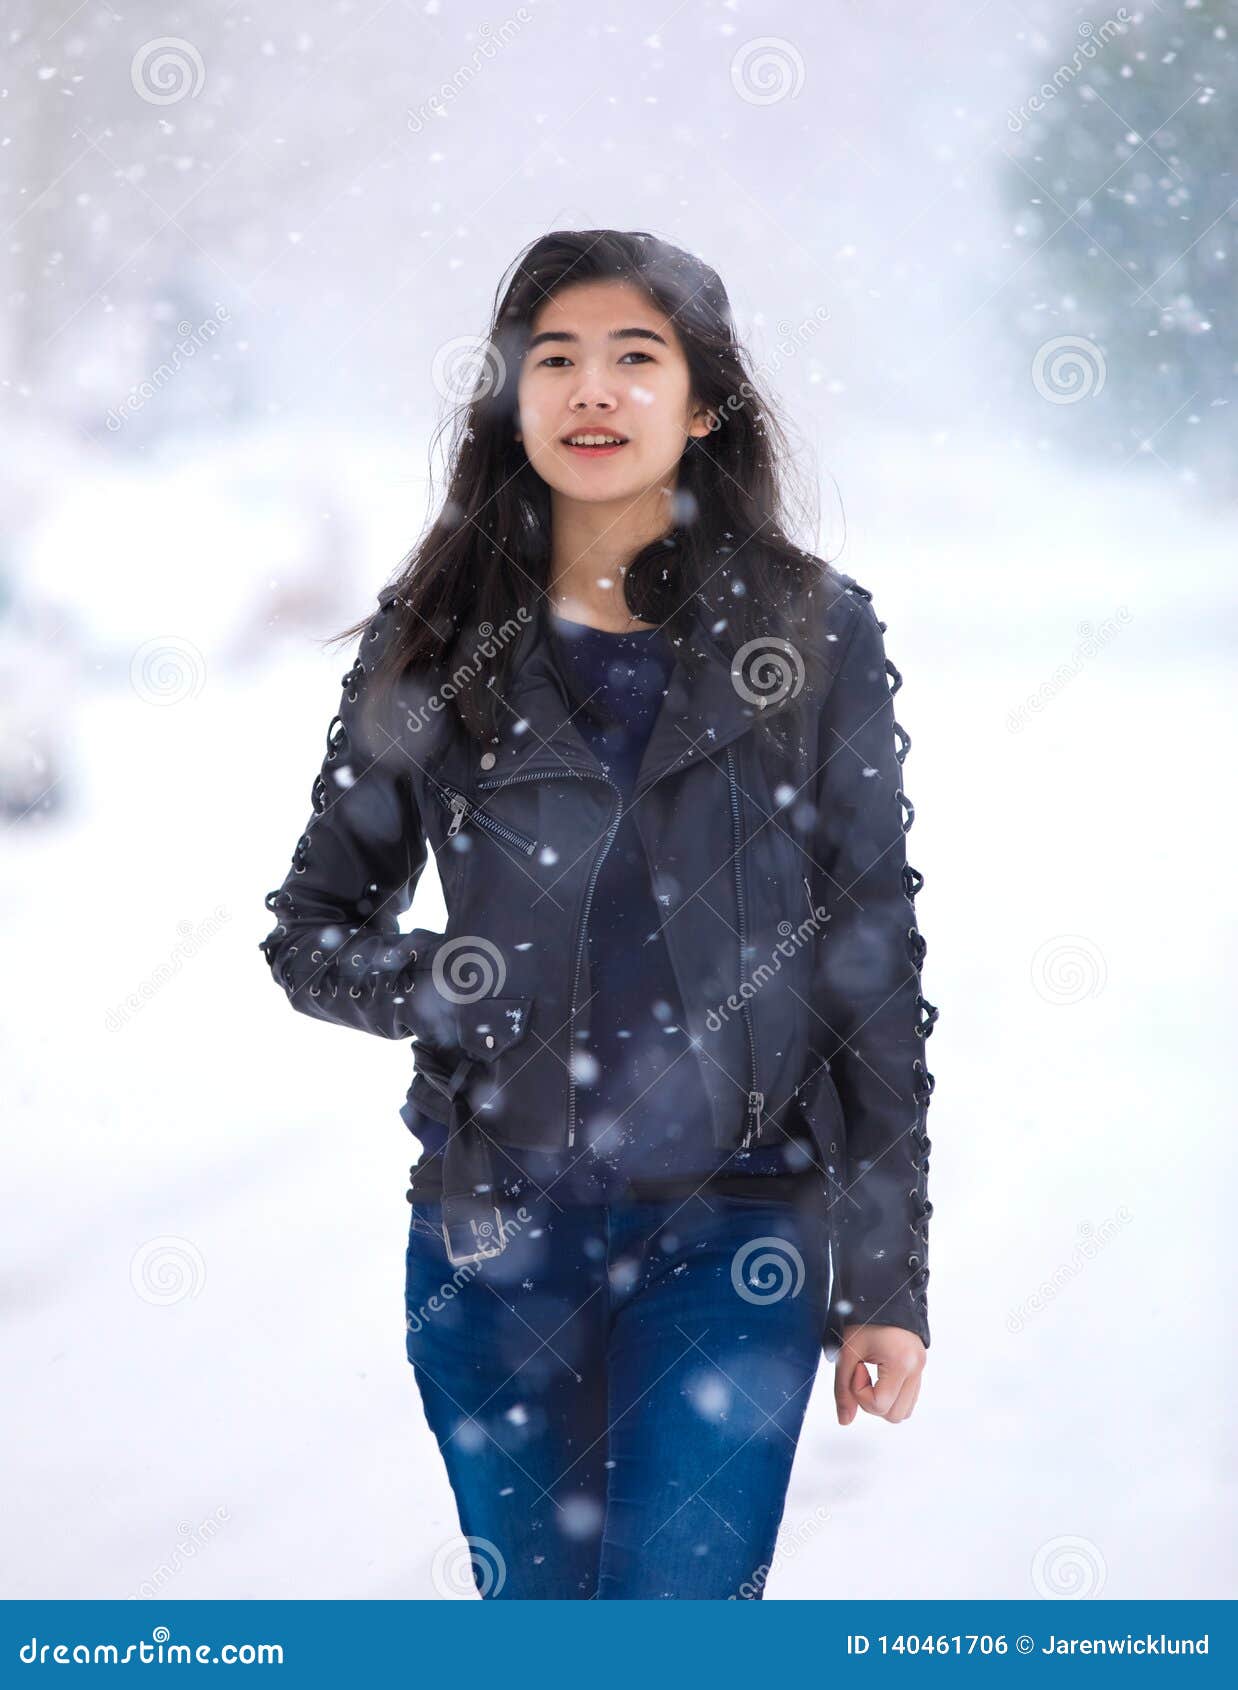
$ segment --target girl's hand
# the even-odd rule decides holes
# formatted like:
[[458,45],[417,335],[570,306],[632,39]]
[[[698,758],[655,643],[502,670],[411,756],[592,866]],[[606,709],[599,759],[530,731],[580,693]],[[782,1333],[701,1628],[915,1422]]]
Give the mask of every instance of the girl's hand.
[[[857,1406],[891,1422],[902,1422],[911,1414],[919,1393],[920,1379],[928,1354],[918,1335],[900,1327],[873,1324],[845,1326],[843,1343],[836,1360],[835,1385],[836,1410],[840,1425],[849,1425],[855,1417]],[[872,1363],[877,1368],[877,1383],[872,1384],[865,1364]]]

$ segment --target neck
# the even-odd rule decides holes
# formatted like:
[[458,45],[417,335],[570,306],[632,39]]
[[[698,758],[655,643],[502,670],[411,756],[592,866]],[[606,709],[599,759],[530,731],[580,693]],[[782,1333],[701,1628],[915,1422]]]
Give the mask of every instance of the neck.
[[556,612],[570,619],[615,632],[657,626],[631,616],[624,593],[624,577],[628,561],[645,546],[670,531],[670,499],[674,487],[657,487],[625,502],[582,502],[553,492],[551,502],[552,536],[549,597]]

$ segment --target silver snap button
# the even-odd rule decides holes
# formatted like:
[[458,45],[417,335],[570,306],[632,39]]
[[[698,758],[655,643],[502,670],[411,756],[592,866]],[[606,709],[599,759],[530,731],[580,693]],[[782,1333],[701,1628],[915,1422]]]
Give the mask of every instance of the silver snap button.
[[488,751],[481,754],[480,761],[480,766],[484,769],[490,769],[495,765],[496,757],[493,752]]
[[485,1037],[485,1043],[487,1048],[493,1048],[495,1042],[495,1038],[493,1034],[487,1034]]

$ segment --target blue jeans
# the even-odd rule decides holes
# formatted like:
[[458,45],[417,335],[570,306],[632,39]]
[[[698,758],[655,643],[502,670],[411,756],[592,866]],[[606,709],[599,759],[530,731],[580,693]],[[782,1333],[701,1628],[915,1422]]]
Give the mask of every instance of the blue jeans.
[[827,1303],[828,1256],[820,1197],[814,1189],[803,1202],[704,1194],[649,1202],[566,1207],[538,1195],[502,1205],[508,1247],[493,1258],[453,1269],[444,1250],[436,1201],[413,1204],[406,1262],[407,1353],[453,1489],[466,1546],[435,1568],[441,1595],[473,1589],[499,1599],[758,1599],[771,1563],[799,1432],[820,1360]]

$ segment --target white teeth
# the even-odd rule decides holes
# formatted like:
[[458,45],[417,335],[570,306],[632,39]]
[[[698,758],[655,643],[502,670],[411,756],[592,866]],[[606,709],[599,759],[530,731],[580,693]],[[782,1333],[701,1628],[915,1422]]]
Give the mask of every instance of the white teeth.
[[621,444],[619,437],[604,435],[577,435],[568,438],[568,444],[589,446],[598,445]]

